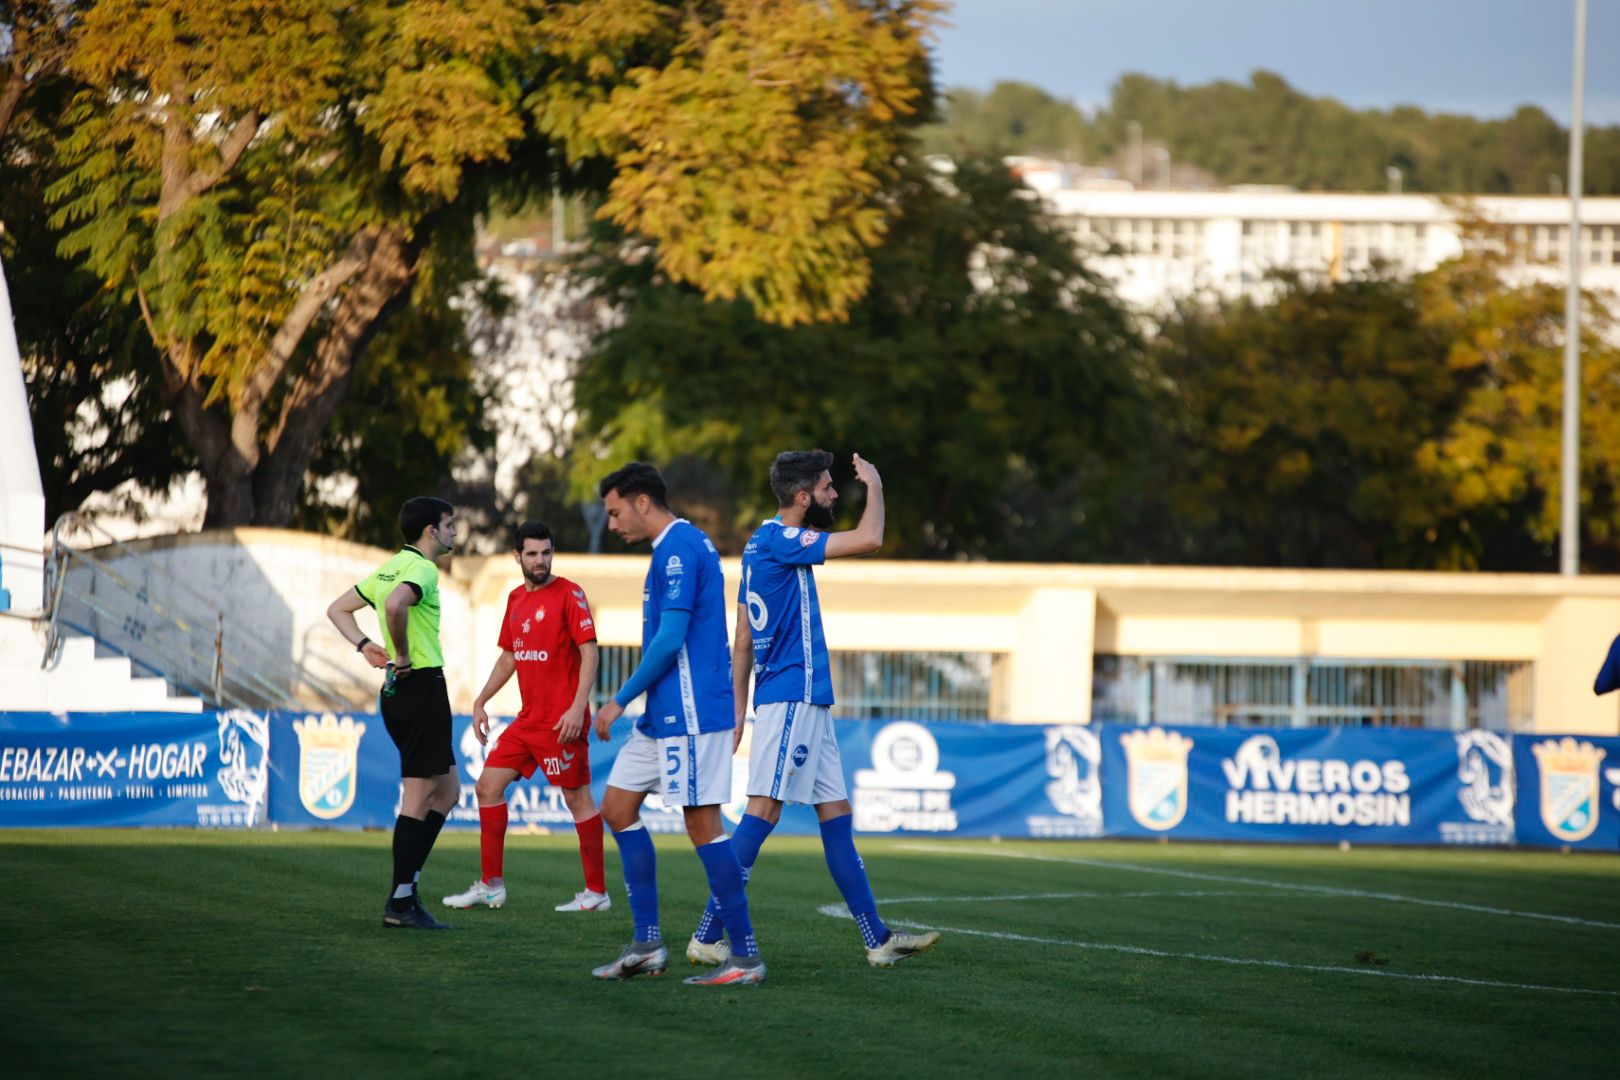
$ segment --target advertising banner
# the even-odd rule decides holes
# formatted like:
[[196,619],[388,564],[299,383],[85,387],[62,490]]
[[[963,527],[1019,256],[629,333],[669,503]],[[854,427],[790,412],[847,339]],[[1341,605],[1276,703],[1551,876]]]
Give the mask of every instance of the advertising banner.
[[1514,761],[1520,777],[1520,800],[1516,818],[1518,842],[1530,845],[1614,851],[1620,846],[1620,739],[1577,736],[1519,736],[1514,739]]
[[[892,721],[839,721],[836,726],[855,829],[862,834],[1056,838],[1127,837],[1270,842],[1552,846],[1614,851],[1620,847],[1620,738],[1342,728],[1276,729],[992,724]],[[203,714],[124,713],[98,714],[0,713],[0,826],[119,826],[391,828],[400,806],[399,758],[379,715],[230,710]],[[571,832],[573,819],[561,796],[539,773],[506,789],[511,829]],[[479,826],[475,789],[489,750],[478,742],[469,716],[453,720],[453,747],[462,793],[446,827],[474,830]],[[609,743],[590,742],[592,791],[600,803],[613,762],[630,734],[626,719]],[[743,817],[751,726],[732,764],[732,799],[721,809],[730,825]],[[644,804],[643,821],[654,832],[683,833],[683,817],[653,794]],[[811,808],[787,807],[777,830],[814,836],[819,826]],[[491,746],[505,728],[495,720]]]
[[250,827],[266,823],[269,724],[266,715],[244,709],[198,714],[134,713],[72,714],[0,712],[0,827],[127,826]]
[[1138,837],[1165,836],[1206,840],[1444,844],[1513,843],[1514,768],[1509,737],[1493,733],[1370,730],[1353,728],[1243,729],[1133,727],[1101,724],[1104,824],[1107,835]]

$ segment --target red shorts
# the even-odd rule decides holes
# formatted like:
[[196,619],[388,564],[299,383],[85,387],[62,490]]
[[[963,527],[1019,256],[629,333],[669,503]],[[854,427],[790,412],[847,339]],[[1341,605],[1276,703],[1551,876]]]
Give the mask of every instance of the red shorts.
[[539,768],[552,786],[571,788],[587,785],[590,781],[588,735],[567,743],[561,743],[553,730],[536,725],[514,723],[503,730],[486,758],[485,768],[515,769],[527,780]]

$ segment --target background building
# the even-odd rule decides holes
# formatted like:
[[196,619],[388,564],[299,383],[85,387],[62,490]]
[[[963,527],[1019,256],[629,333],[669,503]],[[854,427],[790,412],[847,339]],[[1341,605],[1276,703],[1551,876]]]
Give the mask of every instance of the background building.
[[[1099,253],[1096,264],[1133,308],[1150,310],[1203,290],[1228,298],[1260,288],[1268,271],[1283,268],[1340,279],[1382,262],[1398,272],[1423,272],[1462,252],[1464,240],[1458,217],[1471,214],[1504,228],[1526,277],[1564,283],[1568,254],[1569,202],[1564,198],[1485,196],[1458,198],[1423,195],[1310,193],[1268,188],[1197,191],[1061,188],[1027,169],[1022,173],[1082,244]],[[1620,293],[1620,198],[1583,199],[1583,280],[1584,288]]]

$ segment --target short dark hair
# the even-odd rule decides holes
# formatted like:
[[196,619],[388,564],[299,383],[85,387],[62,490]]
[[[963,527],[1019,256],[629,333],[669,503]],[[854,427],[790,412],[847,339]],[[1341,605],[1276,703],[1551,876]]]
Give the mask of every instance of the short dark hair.
[[622,498],[628,499],[639,494],[649,495],[657,506],[667,509],[667,486],[659,470],[650,464],[638,461],[625,465],[602,480],[599,486],[599,493],[603,498],[610,492],[615,492]]
[[453,504],[439,498],[426,496],[417,496],[406,501],[402,507],[399,518],[400,527],[404,540],[408,543],[413,543],[418,540],[425,529],[432,526],[437,526],[444,516],[454,514]]
[[516,528],[513,541],[513,551],[521,552],[526,540],[533,539],[539,541],[553,540],[552,532],[546,523],[534,520],[526,520]]
[[830,469],[834,459],[832,453],[819,449],[805,451],[788,451],[778,454],[772,465],[770,475],[771,488],[777,499],[779,507],[785,507],[791,504],[798,492],[813,490],[819,481],[821,474]]

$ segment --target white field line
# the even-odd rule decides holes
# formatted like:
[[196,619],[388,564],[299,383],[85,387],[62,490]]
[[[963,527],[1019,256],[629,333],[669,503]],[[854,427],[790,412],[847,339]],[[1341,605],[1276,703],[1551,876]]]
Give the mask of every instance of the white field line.
[[1016,901],[1055,899],[1088,898],[1110,899],[1143,898],[1257,897],[1273,897],[1273,893],[1224,890],[1104,892],[1099,891],[993,895],[924,896],[885,898],[882,902],[885,907],[896,904],[949,902],[956,903]]
[[1429,899],[1398,894],[1285,882],[1086,858],[920,844],[899,844],[900,850],[1004,858],[1080,865],[1222,883],[1251,886],[1329,896],[1350,897],[1433,907],[1499,916],[1529,919],[1611,930],[1620,930],[1620,924],[1571,916],[1511,909],[1453,901]]
[[[913,930],[936,930],[941,932],[1086,950],[1114,952],[1162,959],[1191,960],[1242,966],[1263,967],[1319,973],[1366,976],[1489,988],[1620,997],[1620,991],[1532,984],[1441,975],[1392,972],[1366,967],[1303,964],[1277,960],[1242,958],[1212,954],[1182,953],[1130,945],[1070,940],[889,919],[890,924]],[[821,914],[848,919],[852,917],[843,905],[829,904],[817,908]]]

